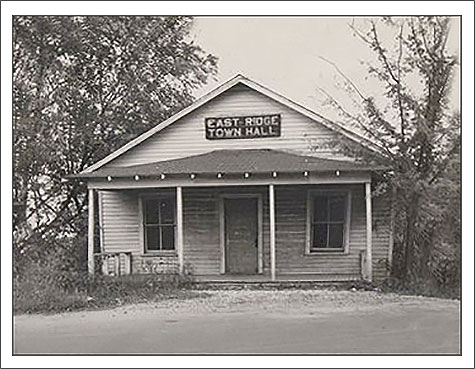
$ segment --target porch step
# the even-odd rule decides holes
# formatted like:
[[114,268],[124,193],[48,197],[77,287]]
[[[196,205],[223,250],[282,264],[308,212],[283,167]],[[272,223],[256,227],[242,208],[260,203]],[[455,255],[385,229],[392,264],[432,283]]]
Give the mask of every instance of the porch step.
[[290,280],[272,281],[236,281],[224,280],[222,281],[196,281],[192,283],[192,288],[202,290],[208,289],[215,290],[250,290],[267,289],[272,290],[295,289],[343,289],[350,288],[354,284],[361,283],[360,280],[328,281],[294,281]]

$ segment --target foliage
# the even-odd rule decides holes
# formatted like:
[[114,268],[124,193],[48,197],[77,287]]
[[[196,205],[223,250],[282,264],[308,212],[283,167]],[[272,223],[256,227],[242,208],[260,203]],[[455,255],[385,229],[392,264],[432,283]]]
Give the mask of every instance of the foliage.
[[98,274],[91,278],[87,271],[86,240],[83,236],[58,240],[54,238],[47,239],[40,237],[30,238],[27,245],[23,250],[27,250],[28,257],[23,258],[14,255],[13,305],[15,314],[44,312],[48,313],[88,309],[113,307],[124,304],[155,301],[173,298],[191,298],[197,295],[190,291],[194,278],[188,263],[184,275],[173,274],[167,275],[129,275],[117,277],[109,277]]
[[188,275],[132,275],[116,277],[111,277],[98,275],[93,278],[88,275],[86,271],[77,271],[77,268],[64,268],[64,262],[70,260],[54,253],[47,258],[30,263],[28,268],[21,274],[17,274],[14,279],[13,302],[15,314],[26,313],[48,313],[88,309],[113,307],[125,304],[156,301],[173,298],[185,299],[203,295],[191,291],[193,278]]
[[[383,96],[367,96],[350,80],[342,73],[346,88],[352,99],[360,108],[355,113],[324,91],[329,102],[351,128],[358,130],[377,147],[381,155],[379,159],[393,169],[379,178],[380,183],[394,192],[395,228],[395,238],[392,277],[405,283],[432,284],[438,288],[459,288],[460,273],[460,118],[457,113],[452,113],[448,105],[452,76],[457,63],[456,57],[447,52],[447,39],[449,34],[450,18],[442,17],[419,17],[415,18],[387,18],[367,21],[363,26],[351,25],[351,29],[373,52],[377,61],[373,63],[366,63],[370,77],[379,82],[383,89]],[[375,160],[375,156],[353,145],[345,145],[344,150],[362,157],[366,160]],[[393,34],[393,39],[380,37],[382,28],[386,34]]]
[[412,280],[408,281],[396,278],[390,278],[383,281],[377,285],[376,289],[384,293],[396,293],[400,295],[421,296],[433,297],[449,299],[460,299],[460,289],[452,284],[448,285],[441,285],[437,283],[434,283],[434,280],[423,280],[420,278],[416,278]]
[[73,290],[64,290],[53,285],[42,289],[37,289],[34,284],[26,280],[14,282],[14,314],[31,313],[51,313],[67,311],[86,310],[101,308],[109,308],[129,304],[161,301],[167,299],[186,299],[207,296],[203,293],[192,291],[189,284],[181,282],[178,277],[171,280],[158,279],[157,276],[142,276],[136,275],[117,277],[100,277],[93,280],[89,279],[86,274],[82,274],[84,287]]
[[[217,58],[206,53],[194,43],[189,34],[192,19],[188,17],[28,16],[14,16],[13,21],[13,147],[14,253],[17,272],[25,259],[38,259],[40,253],[46,253],[69,239],[85,233],[86,220],[84,214],[87,205],[84,184],[78,181],[62,182],[66,175],[79,172],[108,154],[135,136],[155,125],[192,102],[194,89],[206,83],[207,79],[216,72]],[[47,250],[36,250],[38,243],[47,244]]]

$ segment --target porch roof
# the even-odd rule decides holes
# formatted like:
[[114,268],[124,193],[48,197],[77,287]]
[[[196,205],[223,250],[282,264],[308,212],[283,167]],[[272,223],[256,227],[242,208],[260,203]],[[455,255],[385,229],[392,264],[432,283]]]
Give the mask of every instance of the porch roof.
[[255,173],[287,172],[286,173],[309,171],[314,172],[343,171],[367,171],[384,170],[389,168],[379,165],[371,165],[350,161],[335,160],[295,154],[277,150],[265,149],[247,149],[245,150],[217,150],[206,153],[173,160],[155,162],[147,164],[122,167],[112,167],[100,169],[89,173],[83,173],[73,176],[81,178],[122,177],[140,176],[145,177],[151,177],[163,174],[191,174],[242,173],[248,172]]

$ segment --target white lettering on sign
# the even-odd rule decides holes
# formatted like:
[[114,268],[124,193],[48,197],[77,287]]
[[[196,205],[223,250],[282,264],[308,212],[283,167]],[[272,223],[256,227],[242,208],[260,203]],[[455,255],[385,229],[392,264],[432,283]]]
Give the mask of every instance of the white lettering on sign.
[[255,138],[278,137],[281,135],[281,114],[272,114],[270,115],[247,116],[233,117],[219,117],[205,118],[205,132],[206,138],[210,140],[221,139],[232,139]]

